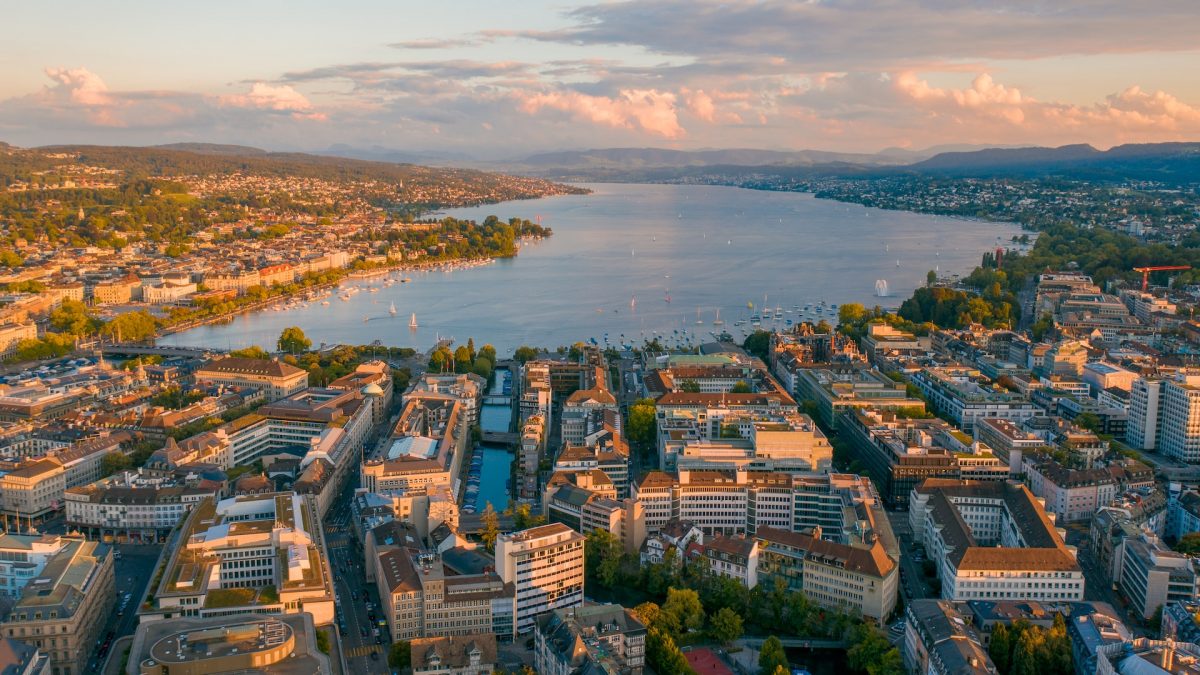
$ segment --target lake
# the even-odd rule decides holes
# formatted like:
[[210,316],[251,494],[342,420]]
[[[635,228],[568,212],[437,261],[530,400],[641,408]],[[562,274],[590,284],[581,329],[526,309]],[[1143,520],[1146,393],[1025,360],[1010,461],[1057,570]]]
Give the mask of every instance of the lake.
[[[804,304],[857,302],[894,308],[925,280],[929,270],[966,275],[978,264],[982,253],[1022,233],[1018,226],[871,208],[811,197],[807,194],[709,186],[590,184],[593,193],[449,210],[446,215],[481,220],[488,215],[537,219],[554,230],[553,237],[524,245],[517,257],[467,269],[408,273],[412,282],[383,288],[382,279],[345,281],[344,285],[364,288],[344,302],[333,296],[327,306],[314,302],[300,308],[242,315],[225,324],[204,326],[160,339],[161,344],[239,348],[251,345],[272,346],[285,326],[299,325],[314,343],[384,344],[428,349],[440,338],[493,344],[503,357],[522,344],[552,347],[590,340],[639,343],[658,334],[666,342],[703,342],[724,328],[739,338],[753,327],[733,325],[764,307],[781,310],[776,326],[817,316],[803,313]],[[885,282],[891,297],[876,297],[879,281]],[[420,327],[411,330],[407,324],[414,312]],[[825,310],[819,318],[833,319],[835,314]],[[723,326],[714,325],[719,310]]]

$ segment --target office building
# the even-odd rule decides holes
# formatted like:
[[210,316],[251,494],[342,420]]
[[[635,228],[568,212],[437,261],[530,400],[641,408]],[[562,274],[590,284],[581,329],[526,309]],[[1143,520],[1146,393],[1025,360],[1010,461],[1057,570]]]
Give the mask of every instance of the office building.
[[295,394],[308,386],[308,374],[305,370],[277,360],[230,357],[224,357],[207,363],[193,372],[197,387],[222,386],[254,389],[263,391],[268,401],[275,401]]
[[553,610],[537,617],[534,638],[534,652],[535,668],[540,675],[575,675],[581,673],[607,673],[627,675],[641,675],[645,666],[647,629],[629,610],[617,605],[593,605]]
[[496,544],[495,564],[501,579],[515,588],[516,606],[516,633],[523,634],[533,630],[536,616],[544,612],[582,605],[584,597],[584,537],[562,524],[554,523],[500,536]]

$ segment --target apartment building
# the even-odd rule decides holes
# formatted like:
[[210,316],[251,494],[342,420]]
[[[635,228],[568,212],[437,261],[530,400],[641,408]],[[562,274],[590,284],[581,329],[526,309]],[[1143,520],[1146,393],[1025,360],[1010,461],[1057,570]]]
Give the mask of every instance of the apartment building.
[[483,398],[488,384],[481,376],[472,373],[466,374],[443,374],[425,373],[413,383],[403,397],[403,402],[406,406],[412,401],[418,399],[451,399],[457,401],[461,407],[460,417],[467,430],[478,423]]
[[629,610],[617,605],[592,605],[553,610],[537,617],[534,636],[534,660],[536,671],[541,675],[573,675],[580,673],[596,672],[641,675],[645,666],[647,629]]
[[856,456],[865,466],[874,479],[885,502],[890,505],[903,506],[914,487],[929,477],[961,478],[961,471],[957,457],[947,445],[947,437],[955,430],[947,423],[939,419],[897,419],[893,414],[881,411],[855,409],[842,414],[841,431],[856,450]]
[[832,445],[809,416],[790,411],[762,414],[713,410],[700,420],[689,416],[673,416],[662,419],[659,424],[659,466],[663,471],[713,469],[793,472],[798,473],[826,473],[832,468]]
[[154,478],[131,472],[123,472],[112,477],[102,479],[87,485],[67,489],[64,494],[65,516],[68,528],[82,532],[94,539],[135,543],[163,543],[171,531],[190,510],[206,498],[219,498],[220,488],[212,485],[201,487],[198,481],[191,483],[170,478]]
[[1076,469],[1063,466],[1047,455],[1026,455],[1024,459],[1024,472],[1029,488],[1035,497],[1043,500],[1046,510],[1056,516],[1056,522],[1070,523],[1090,520],[1100,507],[1108,505],[1117,495],[1118,486],[1111,473],[1105,469]]
[[272,360],[232,357],[224,357],[206,363],[194,372],[196,387],[223,386],[261,390],[269,402],[285,398],[299,392],[308,386],[308,374],[305,370],[277,360]]
[[1028,418],[1044,415],[1044,411],[1021,395],[1014,394],[986,380],[977,371],[965,368],[926,368],[913,375],[912,381],[930,401],[934,408],[947,416],[965,433],[973,434],[975,424],[983,418],[998,418],[1019,422]]
[[136,299],[141,299],[136,296],[140,291],[141,281],[136,275],[130,274],[121,278],[95,284],[92,289],[92,297],[95,305],[120,305],[127,304]]
[[0,325],[0,359],[6,358],[15,353],[19,344],[23,340],[30,340],[37,339],[38,335],[36,324],[29,322]]
[[713,574],[735,580],[750,590],[759,584],[759,552],[757,539],[741,535],[727,536],[718,534],[708,538],[703,544],[697,544],[700,556],[705,560],[708,570]]
[[410,642],[412,675],[490,675],[496,670],[498,661],[496,635],[489,633],[478,634],[417,638]]
[[584,537],[562,524],[555,523],[500,536],[496,544],[496,568],[502,580],[514,586],[516,601],[516,633],[523,634],[533,630],[536,616],[544,612],[582,605],[584,597]]
[[1129,414],[1126,433],[1126,441],[1131,447],[1141,450],[1153,450],[1158,447],[1160,430],[1163,419],[1163,392],[1166,380],[1154,378],[1139,378],[1132,381],[1129,405]]
[[0,536],[0,593],[13,598],[19,598],[24,588],[30,581],[39,576],[48,562],[71,542],[60,535],[22,534],[6,533]]
[[789,592],[802,592],[815,604],[836,611],[853,611],[882,625],[896,608],[899,584],[899,565],[896,559],[889,555],[880,539],[873,535],[862,541],[849,544],[823,539],[821,527],[803,532],[793,532],[771,528],[760,528],[754,537],[757,542],[758,583],[772,589],[779,579]]
[[581,439],[579,444],[565,444],[554,461],[553,470],[557,473],[565,473],[598,470],[604,472],[613,483],[618,499],[630,496],[629,474],[630,470],[630,454],[628,444],[620,431],[620,426],[612,418],[619,418],[619,413],[612,411],[605,411],[602,416],[604,420],[598,429],[590,430]]
[[1196,599],[1200,585],[1200,564],[1193,559],[1169,549],[1152,535],[1141,533],[1136,536],[1125,537],[1117,553],[1117,576],[1114,580],[1119,591],[1139,617],[1148,620],[1154,618],[1165,605],[1175,602],[1186,602]]
[[180,533],[179,544],[165,561],[157,586],[151,592],[151,606],[140,611],[141,621],[197,616],[205,617],[254,612],[277,614],[311,613],[317,625],[329,624],[335,618],[332,580],[328,573],[318,510],[313,499],[293,493],[269,493],[218,500],[206,498],[191,509]]
[[544,456],[546,448],[546,430],[544,418],[539,414],[534,414],[524,419],[521,428],[521,439],[517,459],[517,491],[520,497],[524,499],[532,498],[536,494],[537,488],[537,473],[540,460]]
[[1023,470],[1023,458],[1025,453],[1046,446],[1046,441],[1041,437],[1023,429],[1009,420],[996,418],[986,418],[977,421],[975,432],[978,439],[992,449],[993,453],[1007,465],[1011,476],[1018,476]]
[[828,428],[837,429],[843,412],[857,408],[894,411],[900,409],[925,411],[925,401],[909,397],[904,383],[894,381],[877,369],[866,367],[860,364],[843,365],[797,370],[795,374],[795,391],[798,398],[815,401],[817,415]]
[[1083,599],[1084,579],[1073,549],[1067,546],[1051,515],[1025,486],[1013,483],[928,479],[914,489],[909,501],[909,516],[915,540],[921,543],[930,559],[938,565],[942,598],[947,600],[998,599],[1021,599],[1048,602],[1078,601]]
[[596,417],[603,417],[603,413],[608,412],[617,432],[621,426],[616,397],[605,388],[598,387],[590,389],[581,389],[570,394],[563,403],[560,416],[561,424],[561,436],[563,444],[581,445],[589,432],[589,419]]
[[915,599],[907,606],[903,650],[904,663],[908,672],[929,675],[993,675],[998,672],[978,634],[954,604],[943,600]]
[[66,536],[63,546],[47,561],[38,575],[26,583],[3,625],[3,633],[6,637],[27,643],[48,656],[51,671],[60,675],[82,675],[89,672],[87,666],[91,653],[107,626],[115,596],[112,551],[107,544]]
[[465,636],[487,633],[509,640],[513,639],[515,627],[515,585],[511,582],[505,582],[492,570],[466,571],[448,569],[446,554],[428,550],[411,542],[392,542],[373,558],[374,576],[392,639],[399,640],[456,635]]
[[8,516],[33,519],[44,518],[61,509],[63,496],[66,485],[66,472],[61,462],[51,456],[40,459],[26,460],[11,469],[0,474],[0,512]]

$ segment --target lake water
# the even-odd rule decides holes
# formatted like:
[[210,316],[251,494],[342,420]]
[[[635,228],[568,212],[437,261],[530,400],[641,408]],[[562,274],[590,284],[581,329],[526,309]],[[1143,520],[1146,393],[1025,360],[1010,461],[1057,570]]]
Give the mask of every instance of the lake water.
[[489,501],[498,513],[507,508],[509,503],[508,480],[511,474],[511,466],[514,459],[513,453],[504,448],[484,445],[478,448],[477,452],[482,454],[482,468],[479,494],[476,499],[477,512],[482,513]]
[[[553,347],[591,339],[639,343],[657,333],[671,341],[710,341],[718,309],[725,328],[738,337],[752,327],[732,325],[752,314],[747,303],[785,310],[777,324],[814,317],[788,312],[796,305],[857,302],[895,306],[925,281],[927,271],[967,274],[978,264],[982,253],[1022,232],[1017,226],[877,209],[815,198],[808,194],[760,191],[714,186],[595,184],[591,195],[558,197],[452,210],[447,215],[480,220],[487,216],[536,218],[555,230],[552,238],[523,246],[518,257],[458,271],[410,273],[413,282],[355,294],[347,302],[331,297],[328,307],[315,302],[298,309],[242,315],[226,324],[205,326],[161,339],[163,344],[240,348],[251,345],[271,346],[285,327],[298,324],[315,343],[385,344],[429,349],[439,337],[493,344],[503,357],[522,344]],[[382,286],[379,279],[346,281],[347,286]],[[891,297],[876,297],[877,280],[885,280]],[[406,327],[411,313],[416,313],[419,328]],[[393,301],[398,314],[388,315]]]

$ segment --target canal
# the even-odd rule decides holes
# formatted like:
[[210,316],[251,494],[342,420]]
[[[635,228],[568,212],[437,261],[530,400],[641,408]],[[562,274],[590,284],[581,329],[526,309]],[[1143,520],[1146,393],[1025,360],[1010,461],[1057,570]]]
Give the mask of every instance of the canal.
[[[489,501],[498,513],[509,507],[511,470],[514,456],[510,449],[493,444],[481,444],[476,447],[476,456],[482,458],[473,462],[472,473],[478,470],[478,487],[476,491],[470,487],[473,478],[468,478],[469,497],[471,492],[475,492],[474,503],[479,513],[483,511]],[[506,432],[510,430],[513,411],[511,405],[483,404],[480,413],[480,426],[483,431]],[[488,392],[489,396],[511,396],[511,372],[505,369],[496,370],[494,381]]]

